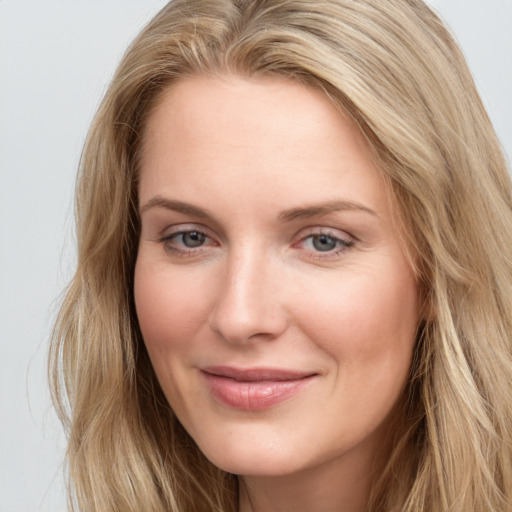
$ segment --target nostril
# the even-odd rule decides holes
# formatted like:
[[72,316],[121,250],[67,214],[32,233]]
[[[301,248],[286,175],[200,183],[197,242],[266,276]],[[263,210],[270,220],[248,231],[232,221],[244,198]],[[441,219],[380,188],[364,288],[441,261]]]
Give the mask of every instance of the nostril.
[[275,293],[275,275],[277,270],[273,264],[272,258],[262,253],[263,242],[258,242],[256,236],[244,244],[240,244],[232,248],[231,252],[226,260],[225,274],[219,277],[217,295],[209,320],[210,328],[226,341],[234,343],[241,343],[272,340],[279,336],[286,327],[286,321],[282,311],[279,294]]
[[286,321],[284,315],[280,318],[278,306],[274,305],[274,313],[267,313],[263,308],[243,309],[239,307],[232,307],[216,308],[211,316],[209,324],[211,329],[227,342],[240,343],[263,341],[271,341],[280,336],[286,328]]

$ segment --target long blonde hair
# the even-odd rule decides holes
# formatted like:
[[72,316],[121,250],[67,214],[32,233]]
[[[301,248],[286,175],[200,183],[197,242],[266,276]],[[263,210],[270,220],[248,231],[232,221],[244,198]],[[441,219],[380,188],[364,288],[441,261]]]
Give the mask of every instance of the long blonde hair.
[[145,122],[161,92],[183,76],[201,73],[277,74],[318,88],[358,123],[391,188],[427,305],[407,388],[403,428],[397,431],[392,457],[372,492],[369,510],[411,512],[512,512],[512,189],[503,154],[460,51],[438,17],[420,0],[180,0],[169,3],[133,42],[123,58],[92,125],[82,157],[76,195],[78,265],[58,317],[50,353],[50,374],[54,400],[69,435],[68,460],[71,506],[85,512],[150,510],[155,512],[232,511],[237,510],[237,479],[209,463],[173,415],[156,379],[142,341],[134,312],[132,282],[138,241],[137,186],[138,151]]

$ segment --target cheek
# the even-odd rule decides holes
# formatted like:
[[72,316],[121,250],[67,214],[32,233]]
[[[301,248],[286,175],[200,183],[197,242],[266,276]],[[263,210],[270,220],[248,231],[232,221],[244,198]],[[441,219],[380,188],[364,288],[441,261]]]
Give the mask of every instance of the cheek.
[[139,257],[135,268],[134,293],[137,316],[144,340],[150,354],[157,352],[166,352],[170,350],[179,350],[179,346],[191,339],[207,314],[206,302],[204,292],[204,285],[200,280],[187,278],[179,274],[170,273],[168,268],[164,265],[160,272],[158,263],[152,264]]
[[[396,371],[405,376],[409,368],[415,341],[419,315],[418,290],[414,277],[407,267],[394,269],[388,265],[388,271],[379,274],[374,271],[347,273],[341,282],[332,281],[324,286],[310,287],[310,293],[297,316],[300,320],[302,330],[309,333],[310,337],[342,367],[349,368],[360,376],[371,374],[374,379],[385,378]],[[383,265],[375,268],[387,268]]]
[[164,393],[177,414],[187,409],[186,404],[197,395],[197,389],[191,386],[184,370],[190,365],[190,359],[194,352],[192,340],[197,339],[197,333],[205,323],[207,316],[207,310],[204,292],[204,281],[170,271],[169,265],[150,258],[139,257],[135,268],[134,285],[134,294],[137,316],[143,339],[155,372]]

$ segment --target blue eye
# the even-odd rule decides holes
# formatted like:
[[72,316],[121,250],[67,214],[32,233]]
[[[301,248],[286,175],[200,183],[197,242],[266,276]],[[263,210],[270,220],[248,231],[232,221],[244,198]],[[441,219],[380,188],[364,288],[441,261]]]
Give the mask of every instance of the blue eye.
[[312,247],[313,246],[315,250],[323,252],[331,251],[337,248],[340,241],[336,238],[328,235],[323,234],[321,235],[317,235],[311,236]]
[[327,233],[316,233],[305,237],[302,240],[303,247],[313,253],[322,253],[327,256],[331,255],[335,255],[347,249],[353,245],[353,241],[344,239]]
[[213,240],[208,235],[202,231],[194,229],[190,229],[186,230],[182,230],[165,236],[158,240],[164,247],[167,252],[176,256],[187,257],[197,256],[203,253],[205,248],[213,244]]
[[205,242],[207,238],[205,234],[201,232],[197,231],[188,231],[173,235],[172,239],[178,239],[182,245],[188,248],[194,248],[202,246]]

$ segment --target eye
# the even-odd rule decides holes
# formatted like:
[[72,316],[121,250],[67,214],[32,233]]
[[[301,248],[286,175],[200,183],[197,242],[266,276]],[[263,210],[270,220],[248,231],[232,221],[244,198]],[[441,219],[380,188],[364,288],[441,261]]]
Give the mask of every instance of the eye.
[[321,252],[325,252],[334,250],[339,246],[340,240],[332,236],[323,234],[319,235],[314,235],[310,236],[308,241],[311,246],[316,250]]
[[300,247],[306,250],[314,256],[317,257],[324,257],[335,256],[349,249],[355,243],[347,236],[341,236],[336,233],[319,231],[321,232],[314,232],[302,238],[299,244]]
[[201,230],[195,229],[180,229],[180,230],[166,235],[159,239],[158,242],[162,243],[166,251],[172,255],[182,257],[191,257],[200,255],[210,246],[214,246],[215,244],[214,240]]
[[207,238],[205,234],[199,231],[188,231],[173,235],[172,239],[180,242],[184,246],[188,248],[194,248],[202,246],[205,242]]

